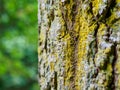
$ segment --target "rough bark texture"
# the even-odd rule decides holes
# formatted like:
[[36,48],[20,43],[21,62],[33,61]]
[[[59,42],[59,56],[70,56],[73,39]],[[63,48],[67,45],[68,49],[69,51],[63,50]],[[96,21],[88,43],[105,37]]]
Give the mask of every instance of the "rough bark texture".
[[120,90],[120,0],[38,0],[38,8],[39,6],[38,13],[39,35],[39,46],[38,51],[39,57],[38,55],[39,61],[39,82],[41,90]]

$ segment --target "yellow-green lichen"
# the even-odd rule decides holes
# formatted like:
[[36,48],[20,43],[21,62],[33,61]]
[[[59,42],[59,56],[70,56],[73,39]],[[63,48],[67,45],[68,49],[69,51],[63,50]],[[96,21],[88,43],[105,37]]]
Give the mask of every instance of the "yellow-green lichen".
[[93,8],[92,8],[94,16],[98,16],[97,15],[99,11],[99,4],[100,4],[102,0],[93,0],[92,2]]

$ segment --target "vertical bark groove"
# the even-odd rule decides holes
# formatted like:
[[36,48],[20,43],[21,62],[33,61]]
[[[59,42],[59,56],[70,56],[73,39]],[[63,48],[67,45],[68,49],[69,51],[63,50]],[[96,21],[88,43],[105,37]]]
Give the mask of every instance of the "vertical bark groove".
[[113,76],[110,86],[112,90],[116,90],[115,81],[116,83],[116,68],[115,68],[117,60],[117,47],[116,49],[117,45],[115,41],[114,46],[114,50],[113,54],[114,52],[114,57],[112,65],[112,70],[113,68],[112,74]]

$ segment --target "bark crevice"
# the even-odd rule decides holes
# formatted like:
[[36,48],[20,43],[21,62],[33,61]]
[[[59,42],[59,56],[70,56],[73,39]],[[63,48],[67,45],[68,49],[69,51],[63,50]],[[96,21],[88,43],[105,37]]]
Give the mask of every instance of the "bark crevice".
[[115,87],[116,79],[116,68],[117,56],[118,56],[117,53],[117,43],[115,41],[113,49],[115,50],[113,50],[114,56],[114,58],[112,64],[112,70],[113,68],[112,74],[113,78],[112,76],[112,82],[111,80],[110,87],[113,89],[111,90],[116,90],[116,85]]

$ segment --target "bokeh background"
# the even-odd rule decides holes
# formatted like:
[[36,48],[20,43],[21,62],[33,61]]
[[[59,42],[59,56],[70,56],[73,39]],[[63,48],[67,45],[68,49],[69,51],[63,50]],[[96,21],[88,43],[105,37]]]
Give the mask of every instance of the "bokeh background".
[[39,90],[39,88],[37,78],[37,42],[38,38],[37,23],[37,0],[0,0],[0,90]]

